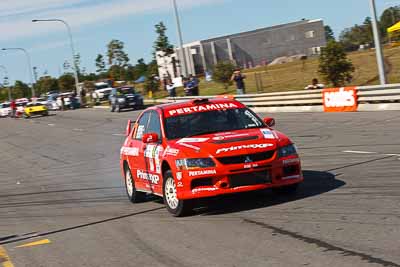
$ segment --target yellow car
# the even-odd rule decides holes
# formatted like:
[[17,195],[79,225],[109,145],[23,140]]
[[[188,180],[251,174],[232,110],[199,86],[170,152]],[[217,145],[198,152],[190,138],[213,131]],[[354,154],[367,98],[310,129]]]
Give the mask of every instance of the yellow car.
[[27,104],[24,110],[24,115],[23,113],[24,118],[29,118],[32,116],[40,115],[45,116],[49,115],[48,114],[48,108],[44,105],[40,103],[34,103],[32,102]]

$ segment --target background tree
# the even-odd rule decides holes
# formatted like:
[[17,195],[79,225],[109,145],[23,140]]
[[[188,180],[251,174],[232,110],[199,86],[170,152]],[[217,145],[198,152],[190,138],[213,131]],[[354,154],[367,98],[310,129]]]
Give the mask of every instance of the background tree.
[[165,53],[166,57],[174,53],[174,49],[173,45],[170,44],[168,38],[166,34],[167,29],[163,22],[159,22],[159,23],[155,25],[155,29],[157,36],[157,38],[153,46],[154,50],[153,55],[155,56],[156,51],[161,51]]
[[334,41],[330,41],[325,48],[322,49],[321,54],[319,60],[319,68],[318,72],[323,78],[326,83],[330,83],[336,87],[342,86],[346,83],[350,83],[353,77],[352,74],[355,69],[351,61],[347,57],[345,51],[343,47],[340,43]]
[[103,55],[99,54],[98,54],[95,61],[96,68],[96,72],[99,74],[106,72],[106,65],[105,60]]
[[12,96],[14,99],[19,98],[29,98],[31,97],[30,88],[29,86],[21,81],[17,80],[11,90],[12,94]]
[[121,41],[117,40],[113,40],[107,45],[107,49],[108,63],[110,66],[115,65],[122,67],[124,67],[128,65],[129,59],[128,55],[124,51],[124,43]]
[[373,46],[374,43],[373,38],[372,26],[371,17],[366,17],[362,25],[354,25],[353,27],[345,29],[341,34],[339,38],[339,39],[346,51],[354,51],[359,49],[360,45],[366,45]]
[[63,92],[69,92],[74,90],[75,88],[75,81],[73,76],[69,74],[64,74],[58,78],[58,86],[60,91]]
[[159,90],[160,83],[158,75],[158,66],[155,60],[154,60],[148,65],[148,69],[146,73],[146,80],[144,84],[144,88],[146,92],[153,91],[151,92],[155,92]]
[[327,25],[325,26],[324,26],[326,41],[328,42],[330,41],[335,40],[334,33],[331,27]]
[[218,62],[214,67],[213,76],[213,80],[224,85],[225,90],[227,90],[227,89],[231,83],[231,80],[230,80],[235,69],[235,65],[230,62]]
[[388,36],[387,29],[395,24],[400,21],[400,6],[393,6],[395,7],[386,8],[388,9],[384,10],[380,18],[380,26],[382,35],[386,41]]
[[143,58],[140,58],[137,62],[137,63],[134,67],[134,78],[135,80],[139,78],[147,73],[148,67]]
[[57,79],[50,76],[42,76],[37,82],[36,87],[35,87],[37,92],[35,93],[41,94],[46,93],[50,91],[58,91],[59,89],[58,85],[58,81]]

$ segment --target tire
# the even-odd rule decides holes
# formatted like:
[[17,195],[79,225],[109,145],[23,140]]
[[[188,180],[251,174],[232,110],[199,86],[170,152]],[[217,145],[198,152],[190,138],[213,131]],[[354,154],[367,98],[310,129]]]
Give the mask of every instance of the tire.
[[48,116],[49,114],[47,111],[43,113],[43,116]]
[[24,120],[25,119],[29,119],[31,117],[25,113],[23,115]]
[[273,190],[275,193],[282,194],[295,194],[298,190],[299,184],[297,183],[298,184],[294,184],[286,186],[275,188],[273,188]]
[[167,209],[174,217],[181,217],[189,214],[192,210],[192,200],[181,200],[177,199],[176,194],[176,187],[174,178],[172,172],[169,170],[164,173],[163,190],[163,199]]
[[111,108],[110,111],[113,112],[115,111],[115,106],[111,104]]
[[138,203],[143,202],[146,198],[146,193],[137,191],[135,186],[135,182],[132,175],[130,170],[129,167],[126,167],[125,170],[125,186],[128,198],[132,203]]
[[118,113],[122,112],[121,111],[121,109],[119,104],[118,103],[115,107],[115,111]]

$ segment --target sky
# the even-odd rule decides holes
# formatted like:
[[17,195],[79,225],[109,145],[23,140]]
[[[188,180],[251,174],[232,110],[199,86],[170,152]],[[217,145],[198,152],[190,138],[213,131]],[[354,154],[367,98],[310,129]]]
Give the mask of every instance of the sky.
[[[64,19],[71,26],[76,52],[81,55],[81,68],[85,68],[87,72],[95,72],[95,59],[98,54],[106,54],[106,46],[113,38],[125,42],[125,50],[130,58],[130,63],[134,65],[139,58],[144,58],[147,63],[151,58],[153,43],[156,37],[154,25],[163,20],[168,29],[167,34],[172,44],[177,45],[177,34],[171,0],[0,0],[0,48],[20,47],[26,49],[31,56],[32,66],[37,67],[38,77],[47,74],[57,77],[63,72],[63,65],[66,60],[71,62],[71,51],[66,28],[63,24],[55,22],[43,22],[31,23],[32,19]],[[306,19],[323,19],[325,24],[331,26],[337,36],[345,28],[362,23],[365,17],[370,16],[370,0],[337,0],[333,1],[315,0],[177,0],[181,20],[184,43],[234,33]],[[29,82],[29,69],[25,55],[19,51],[0,51],[0,64],[6,67],[11,81],[18,80]],[[386,8],[396,5],[400,5],[400,1],[386,0],[376,0],[379,15]],[[0,80],[2,81],[4,73],[0,68]]]

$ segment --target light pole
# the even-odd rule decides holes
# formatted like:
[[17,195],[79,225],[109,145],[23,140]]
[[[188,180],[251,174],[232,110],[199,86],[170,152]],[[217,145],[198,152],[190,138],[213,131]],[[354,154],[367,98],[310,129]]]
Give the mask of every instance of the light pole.
[[27,60],[29,71],[30,81],[31,85],[30,83],[32,97],[35,97],[35,91],[34,87],[32,71],[31,58],[29,54],[26,49],[20,48],[2,48],[3,51],[12,50],[16,50],[23,51],[25,53]]
[[185,77],[187,76],[187,65],[186,56],[183,45],[182,31],[181,30],[180,22],[177,5],[176,0],[173,0],[174,11],[177,27],[178,39],[179,37],[180,50],[182,57],[180,61],[182,62],[181,67],[182,65],[182,72]]
[[374,38],[376,53],[378,67],[380,80],[381,85],[383,85],[387,83],[387,82],[384,63],[383,58],[383,54],[381,44],[380,35],[378,29],[377,17],[376,10],[375,0],[370,0],[371,11],[372,15],[372,25]]
[[77,94],[80,96],[79,81],[76,62],[75,57],[76,56],[74,47],[71,29],[69,25],[66,21],[59,19],[34,19],[36,20],[32,20],[32,22],[60,22],[64,24],[66,26],[70,42],[71,49],[72,55],[72,59],[74,72],[75,84]]
[[[8,90],[8,94],[9,102],[11,102],[11,90],[9,86],[8,85],[8,72],[5,66],[1,65],[0,64],[0,68],[3,69],[4,73],[5,73],[4,80],[4,86],[7,87]],[[7,80],[7,84],[6,82]]]

